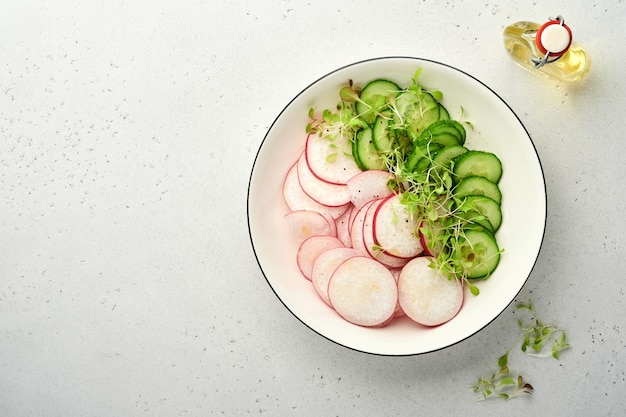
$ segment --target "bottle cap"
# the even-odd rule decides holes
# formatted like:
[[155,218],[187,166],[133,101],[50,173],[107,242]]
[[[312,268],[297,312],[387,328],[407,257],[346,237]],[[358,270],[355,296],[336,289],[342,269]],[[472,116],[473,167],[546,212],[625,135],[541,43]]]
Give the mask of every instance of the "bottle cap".
[[537,67],[553,62],[567,52],[573,40],[571,29],[566,25],[562,16],[558,16],[555,18],[551,18],[538,29],[536,34],[535,41],[538,50],[544,56],[541,58],[533,58],[532,60]]
[[564,22],[563,17],[559,16],[555,19],[552,19],[542,25],[538,30],[536,36],[536,43],[539,50],[543,55],[548,54],[552,57],[563,55],[569,48],[572,42],[572,33],[570,28]]

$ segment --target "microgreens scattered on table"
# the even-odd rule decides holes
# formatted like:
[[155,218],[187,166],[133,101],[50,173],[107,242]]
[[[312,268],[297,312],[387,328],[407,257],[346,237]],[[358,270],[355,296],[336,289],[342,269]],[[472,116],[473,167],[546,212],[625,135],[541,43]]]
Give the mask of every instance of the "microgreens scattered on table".
[[529,314],[530,318],[526,320],[518,319],[520,334],[505,353],[497,359],[498,370],[492,373],[487,377],[481,376],[472,387],[474,392],[480,394],[479,400],[494,398],[510,399],[522,395],[531,395],[534,389],[532,385],[525,380],[521,374],[515,374],[510,371],[509,364],[509,355],[515,347],[519,344],[522,352],[529,356],[536,357],[551,357],[558,360],[562,351],[570,347],[565,330],[551,324],[547,324],[540,320],[531,301],[517,304],[515,311]]

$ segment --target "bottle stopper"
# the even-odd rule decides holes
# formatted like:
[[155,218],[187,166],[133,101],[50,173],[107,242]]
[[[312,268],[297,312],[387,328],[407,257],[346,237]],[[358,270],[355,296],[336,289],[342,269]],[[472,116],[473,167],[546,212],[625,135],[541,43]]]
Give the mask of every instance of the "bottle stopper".
[[538,29],[536,35],[535,40],[537,48],[544,57],[538,58],[532,58],[535,68],[539,68],[548,63],[551,63],[557,60],[567,52],[573,40],[571,29],[565,23],[563,17],[559,15],[555,18],[551,18]]

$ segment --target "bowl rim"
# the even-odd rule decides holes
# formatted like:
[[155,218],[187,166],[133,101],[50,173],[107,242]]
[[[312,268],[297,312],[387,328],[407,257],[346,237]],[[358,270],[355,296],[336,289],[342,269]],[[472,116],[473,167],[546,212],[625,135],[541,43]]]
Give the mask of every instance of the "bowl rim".
[[[526,127],[518,115],[506,101],[494,90],[482,81],[462,69],[440,61],[432,59],[406,55],[387,55],[367,58],[342,65],[330,71],[310,82],[287,102],[271,123],[257,149],[249,174],[246,199],[246,214],[249,239],[257,264],[267,283],[276,297],[289,312],[307,328],[330,342],[353,351],[375,356],[388,357],[408,357],[428,354],[440,351],[454,346],[474,336],[495,321],[513,303],[527,283],[537,264],[544,242],[546,233],[548,206],[548,200],[546,180],[542,162],[536,146]],[[518,290],[508,303],[496,314],[481,327],[469,334],[447,345],[420,352],[408,353],[392,353],[372,352],[347,345],[329,337],[312,327],[293,311],[279,295],[267,275],[260,261],[252,234],[250,212],[250,193],[259,156],[266,141],[276,124],[293,102],[318,83],[336,73],[344,70],[371,62],[386,60],[412,60],[418,62],[427,62],[436,66],[445,67],[473,80],[485,88],[507,108],[517,121],[526,134],[537,160],[543,184],[544,204],[545,208],[543,218],[542,231],[536,254],[528,272]]]

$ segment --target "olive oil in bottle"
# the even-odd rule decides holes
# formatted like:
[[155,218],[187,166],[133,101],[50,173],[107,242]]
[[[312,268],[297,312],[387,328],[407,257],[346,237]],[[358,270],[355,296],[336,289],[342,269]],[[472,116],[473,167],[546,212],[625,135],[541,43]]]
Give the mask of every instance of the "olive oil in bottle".
[[506,27],[503,34],[505,48],[512,59],[518,64],[529,71],[539,73],[561,81],[575,81],[584,77],[590,70],[591,60],[581,45],[573,41],[571,30],[565,23],[563,17],[552,18],[542,25],[534,22],[520,21]]

